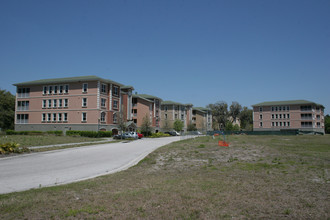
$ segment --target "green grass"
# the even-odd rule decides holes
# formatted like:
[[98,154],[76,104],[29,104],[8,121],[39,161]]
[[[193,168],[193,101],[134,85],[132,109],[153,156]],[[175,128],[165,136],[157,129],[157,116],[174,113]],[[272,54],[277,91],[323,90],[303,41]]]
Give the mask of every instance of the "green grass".
[[22,147],[40,146],[49,145],[60,144],[71,143],[88,142],[99,141],[103,139],[101,138],[97,138],[77,137],[64,136],[42,135],[3,135],[1,136],[0,137],[0,142],[1,144],[11,142],[19,143]]
[[177,142],[160,148],[148,156],[135,166],[125,171],[81,182],[60,186],[31,190],[24,192],[0,195],[0,219],[153,219],[280,219],[284,218],[299,219],[330,219],[329,205],[330,159],[330,136],[250,136],[243,135],[226,137],[231,147],[217,147],[218,140],[210,137],[203,137]]

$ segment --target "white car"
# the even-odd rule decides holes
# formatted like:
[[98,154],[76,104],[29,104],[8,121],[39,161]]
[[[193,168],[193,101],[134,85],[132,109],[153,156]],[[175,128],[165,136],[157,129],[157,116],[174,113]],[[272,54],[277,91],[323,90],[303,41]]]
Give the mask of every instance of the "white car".
[[129,138],[138,139],[138,135],[137,132],[126,132],[124,135]]

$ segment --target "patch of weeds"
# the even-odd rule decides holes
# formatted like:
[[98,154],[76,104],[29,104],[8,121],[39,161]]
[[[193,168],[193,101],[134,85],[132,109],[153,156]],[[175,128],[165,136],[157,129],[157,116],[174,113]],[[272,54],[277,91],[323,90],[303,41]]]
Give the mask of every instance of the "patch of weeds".
[[139,207],[135,210],[140,214],[141,217],[145,217],[146,215],[146,211],[143,207]]
[[156,160],[155,159],[150,157],[147,157],[143,159],[138,163],[138,165],[145,164],[149,165],[154,164],[156,164]]
[[291,211],[290,209],[285,209],[283,212],[284,215],[290,215]]
[[256,171],[264,169],[283,168],[285,168],[285,166],[280,164],[275,164],[259,163],[237,163],[237,165],[240,169],[250,171]]
[[85,213],[88,214],[98,214],[100,212],[105,211],[105,208],[103,207],[97,207],[88,206],[78,209],[69,209],[67,213],[66,212],[65,217],[75,217],[79,214]]
[[279,161],[282,159],[276,157],[276,159],[275,157],[272,161],[272,163],[277,164],[281,164],[283,163]]
[[204,144],[200,144],[197,148],[205,148],[205,145]]
[[237,157],[233,157],[231,156],[228,160],[227,162],[231,163],[230,162],[238,161],[238,158]]

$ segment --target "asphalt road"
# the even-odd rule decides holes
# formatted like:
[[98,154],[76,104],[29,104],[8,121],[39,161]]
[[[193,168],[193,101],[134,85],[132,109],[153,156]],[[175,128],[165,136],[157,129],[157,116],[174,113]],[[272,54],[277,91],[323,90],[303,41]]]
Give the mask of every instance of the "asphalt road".
[[157,148],[181,139],[180,137],[166,137],[168,138],[147,139],[143,139],[125,143],[116,143],[95,145],[51,151],[39,153],[34,153],[0,159],[0,165],[1,169],[0,176],[0,194],[26,190],[34,188],[64,184],[92,178],[99,176],[116,172],[126,169],[136,164],[146,156]]

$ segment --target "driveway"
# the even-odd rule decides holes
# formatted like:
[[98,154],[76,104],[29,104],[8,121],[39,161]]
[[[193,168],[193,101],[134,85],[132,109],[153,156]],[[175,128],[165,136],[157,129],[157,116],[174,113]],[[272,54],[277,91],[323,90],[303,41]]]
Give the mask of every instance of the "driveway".
[[182,139],[179,137],[165,137],[167,138],[147,139],[143,139],[125,143],[116,143],[96,145],[44,152],[28,154],[0,159],[0,165],[1,169],[0,176],[0,194],[28,190],[28,189],[69,183],[92,178],[99,176],[116,172],[126,169],[136,164],[151,152],[160,147],[170,143]]

